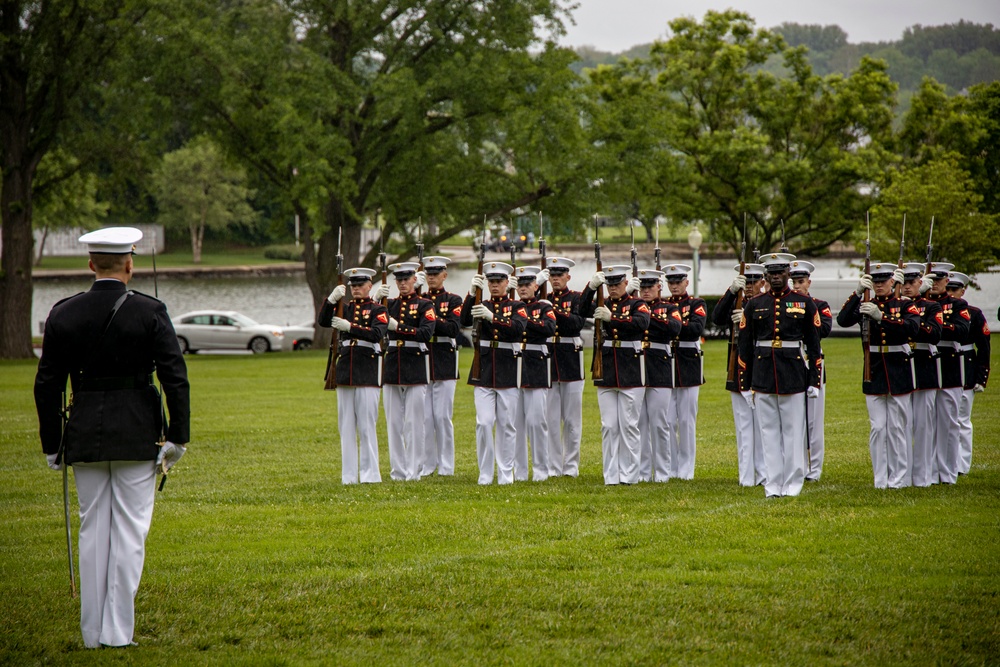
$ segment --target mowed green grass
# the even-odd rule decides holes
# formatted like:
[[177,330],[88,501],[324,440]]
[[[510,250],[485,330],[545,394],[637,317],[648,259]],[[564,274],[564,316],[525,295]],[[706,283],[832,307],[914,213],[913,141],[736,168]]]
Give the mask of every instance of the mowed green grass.
[[[481,488],[477,486],[472,391],[462,381],[456,399],[457,474],[453,477],[342,487],[334,393],[322,391],[323,351],[245,357],[197,356],[188,359],[193,391],[193,442],[158,498],[137,605],[136,649],[85,651],[78,629],[78,602],[69,598],[60,476],[46,467],[40,451],[31,392],[34,362],[0,363],[0,510],[0,664],[131,664],[141,665],[458,664],[996,664],[1000,659],[1000,436],[996,386],[976,398],[974,468],[953,487],[875,491],[867,451],[867,417],[860,389],[860,347],[857,340],[828,339],[827,461],[822,481],[807,486],[800,497],[765,501],[762,489],[739,488],[729,394],[724,391],[725,343],[706,344],[708,384],[701,391],[696,480],[622,487],[603,486],[596,394],[587,382],[581,477]],[[381,470],[389,480],[384,421],[380,418]]]

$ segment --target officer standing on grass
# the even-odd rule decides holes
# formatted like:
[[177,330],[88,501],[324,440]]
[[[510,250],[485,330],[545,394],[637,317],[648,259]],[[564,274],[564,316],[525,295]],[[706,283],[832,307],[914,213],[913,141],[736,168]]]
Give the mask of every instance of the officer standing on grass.
[[[469,384],[475,387],[477,457],[479,468],[479,485],[492,484],[495,467],[498,484],[513,484],[513,474],[516,438],[515,421],[522,336],[526,323],[526,312],[523,303],[507,299],[507,286],[513,267],[501,262],[491,262],[483,266],[485,274],[476,274],[462,308],[462,322],[464,326],[479,326],[480,374],[478,382],[470,377]],[[491,297],[476,305],[474,294],[478,288]]]
[[572,260],[560,257],[547,257],[546,262],[552,291],[549,296],[556,322],[556,331],[549,341],[552,349],[552,387],[549,393],[549,403],[547,411],[550,421],[549,477],[564,475],[574,477],[578,476],[582,427],[582,399],[584,384],[583,344],[580,334],[587,320],[580,314],[581,293],[568,288],[570,270],[576,263]]
[[318,324],[323,327],[334,328],[341,332],[339,340],[339,354],[334,372],[337,385],[338,428],[342,453],[342,484],[381,483],[376,427],[382,372],[382,342],[389,322],[386,307],[370,298],[374,270],[365,268],[351,268],[342,275],[347,279],[351,297],[344,305],[342,318],[336,316],[337,303],[346,297],[348,287],[337,285],[319,311]]
[[[88,245],[89,267],[97,277],[90,290],[61,301],[53,307],[45,323],[42,353],[34,388],[42,445],[50,467],[60,471],[63,465],[72,465],[80,507],[79,549],[82,635],[86,648],[129,646],[134,640],[134,603],[144,564],[145,544],[153,513],[156,470],[169,470],[185,452],[189,437],[190,400],[186,366],[166,306],[157,299],[126,289],[133,273],[133,248],[143,235],[137,228],[105,228],[82,236],[79,241]],[[73,386],[68,422],[63,426],[62,413],[67,377]],[[165,397],[169,421],[165,423],[161,399],[152,381],[155,372]]]
[[530,440],[533,464],[532,480],[545,481],[549,475],[549,434],[547,410],[551,383],[551,352],[547,342],[556,332],[556,322],[552,306],[548,301],[536,298],[539,285],[548,279],[548,271],[539,267],[519,266],[516,270],[518,296],[525,310],[526,320],[520,353],[521,365],[515,426],[516,430],[516,450],[514,472],[515,481],[525,481],[528,477],[528,444]]
[[[861,323],[863,317],[870,318],[870,381],[863,381],[862,387],[866,400],[870,424],[869,446],[876,488],[901,488],[910,485],[909,461],[910,457],[910,395],[914,388],[914,369],[909,343],[917,334],[920,324],[920,313],[911,300],[896,299],[893,294],[894,282],[905,280],[903,270],[890,263],[871,264],[871,274],[862,276],[856,289],[838,313],[837,322],[842,328]],[[861,302],[864,290],[874,290],[874,296],[869,302]]]
[[752,402],[759,420],[766,470],[765,497],[795,496],[800,493],[805,477],[806,413],[818,396],[822,364],[820,342],[821,317],[813,300],[789,289],[789,268],[795,257],[787,253],[772,253],[761,257],[771,291],[746,302],[740,324],[738,372],[741,392],[748,404]]
[[[959,474],[968,474],[971,467],[973,430],[971,420],[972,409],[975,394],[984,391],[987,383],[990,369],[990,332],[982,310],[969,304],[970,324],[969,333],[957,341],[964,359],[964,379],[962,396],[959,408],[960,437]],[[959,272],[950,272],[947,286],[948,296],[963,300],[969,280],[968,276]]]
[[415,262],[401,262],[389,266],[388,270],[393,274],[399,293],[399,298],[387,300],[388,337],[383,374],[383,395],[389,450],[391,479],[399,481],[416,480],[420,479],[420,468],[425,458],[425,406],[427,386],[430,381],[430,356],[428,347],[435,328],[436,316],[433,303],[417,294],[419,264]]
[[[751,403],[745,400],[741,393],[737,373],[731,381],[727,376],[726,389],[730,393],[735,429],[738,466],[738,479],[741,486],[749,487],[764,484],[766,478],[764,458],[757,414]],[[765,284],[763,264],[748,263],[744,265],[744,275],[736,275],[731,285],[716,305],[712,313],[712,321],[719,328],[738,328],[743,316],[743,308],[735,309],[738,293],[742,289],[747,300],[760,294]],[[728,345],[728,354],[738,356],[738,347]],[[739,271],[739,264],[733,270]],[[738,360],[731,361],[738,366]]]
[[448,275],[447,268],[450,260],[444,257],[434,256],[424,258],[424,268],[428,290],[425,297],[432,302],[436,316],[433,335],[429,344],[431,369],[431,382],[428,386],[425,403],[425,454],[419,475],[424,476],[433,474],[436,468],[439,475],[450,476],[454,474],[454,429],[452,420],[455,394],[459,372],[458,368],[462,297],[445,290],[444,283]]
[[637,272],[640,283],[639,295],[650,309],[650,322],[643,341],[645,366],[646,385],[640,419],[640,481],[668,482],[670,475],[670,432],[672,425],[668,419],[673,381],[672,343],[680,333],[681,319],[678,308],[662,297],[663,272],[652,269],[642,269]]
[[671,477],[688,480],[694,477],[696,451],[696,431],[700,386],[705,383],[704,374],[704,354],[701,348],[701,342],[707,318],[705,300],[687,295],[688,275],[692,270],[690,265],[674,264],[663,268],[670,293],[669,301],[678,308],[682,323],[681,332],[673,344],[672,354],[674,362],[674,386],[671,396],[670,420],[673,426],[671,430]]
[[[821,350],[819,375],[820,381],[818,397],[809,405],[807,434],[809,459],[806,463],[805,481],[818,481],[821,477],[825,451],[825,400],[826,390],[825,356]],[[828,302],[810,295],[811,275],[816,266],[808,261],[792,260],[789,273],[792,290],[812,299],[816,306],[820,319],[820,336],[821,340],[829,336],[832,330],[833,320],[832,312]]]
[[933,281],[931,277],[923,277],[924,264],[912,262],[904,265],[901,295],[910,299],[920,318],[919,330],[909,343],[912,353],[916,384],[910,398],[911,438],[912,443],[910,473],[913,486],[924,487],[931,486],[935,463],[936,403],[941,381],[937,346],[941,337],[943,318],[940,306],[937,302],[924,298],[921,291],[928,291]]

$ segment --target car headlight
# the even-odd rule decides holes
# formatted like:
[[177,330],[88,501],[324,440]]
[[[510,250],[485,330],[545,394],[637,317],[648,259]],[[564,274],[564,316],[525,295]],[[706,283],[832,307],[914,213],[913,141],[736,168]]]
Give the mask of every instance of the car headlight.
[[283,338],[284,334],[284,332],[279,330],[277,331],[272,331],[271,333],[277,338]]

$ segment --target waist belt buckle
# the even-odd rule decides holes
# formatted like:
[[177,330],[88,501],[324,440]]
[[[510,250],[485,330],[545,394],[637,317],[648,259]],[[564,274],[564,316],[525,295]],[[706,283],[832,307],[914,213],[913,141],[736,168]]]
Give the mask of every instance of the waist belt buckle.
[[621,346],[622,341],[616,340],[612,341],[613,348],[620,348]]
[[398,348],[404,347],[405,343],[405,341],[400,339],[396,341],[396,344]]
[[358,341],[357,339],[351,339],[348,344],[349,346],[353,347],[357,345]]
[[643,341],[642,344],[642,348],[644,349],[648,349],[650,346],[650,342],[648,341]]
[[777,349],[781,349],[783,345],[783,342],[779,339],[775,339],[771,341],[771,347]]

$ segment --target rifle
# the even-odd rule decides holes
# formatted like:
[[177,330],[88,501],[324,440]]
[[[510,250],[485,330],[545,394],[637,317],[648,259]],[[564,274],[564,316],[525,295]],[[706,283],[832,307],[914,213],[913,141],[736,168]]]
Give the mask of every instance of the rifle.
[[[905,225],[906,219],[906,215],[904,212],[900,245],[899,257],[897,265],[900,270],[904,268]],[[894,298],[899,299],[901,295],[901,283],[896,283],[894,286]]]
[[[603,367],[601,354],[603,343],[603,329],[599,320],[595,320],[594,325],[594,336],[593,340],[594,350],[591,372],[592,372],[592,377],[595,382],[603,380]],[[596,265],[596,271],[599,272],[603,271],[601,252],[601,245],[599,241],[598,216],[595,213],[594,218],[595,239],[594,246]],[[598,286],[596,302],[597,307],[603,307],[605,303],[603,286]]]
[[[541,256],[541,267],[543,270],[547,268],[546,255],[546,243],[544,239],[544,226],[542,213],[539,211],[539,223],[540,227],[539,242],[539,252]],[[548,283],[546,280],[539,288],[538,298],[542,300],[546,299],[548,294]]]
[[[727,382],[733,382],[736,380],[736,359],[738,355],[738,327],[733,325],[730,337],[727,376]],[[744,215],[744,222],[743,239],[741,243],[739,270],[739,275],[745,276],[745,265],[746,241],[745,237],[746,229],[746,214]],[[735,309],[742,309],[744,300],[745,290],[741,288],[737,294],[735,305]]]
[[934,216],[932,216],[930,227],[930,231],[926,249],[925,264],[926,262],[925,271],[926,274],[930,274],[933,270],[932,253],[933,248],[932,244],[934,221]]
[[[870,324],[868,316],[863,316],[861,320],[861,329],[863,348],[863,378],[864,382],[871,382],[870,347]],[[870,221],[868,213],[866,213],[866,222],[868,231],[868,235],[865,242],[866,251],[864,267],[864,275],[870,275]],[[863,295],[862,302],[866,303],[870,301],[870,290],[865,289]]]
[[654,254],[655,268],[658,272],[662,270],[661,257],[661,250],[659,246],[658,238],[659,234],[659,215],[656,219],[655,242]]
[[68,465],[66,461],[66,451],[65,434],[69,417],[69,409],[66,402],[66,392],[64,387],[62,394],[63,407],[60,413],[62,425],[58,459],[61,465],[63,492],[63,500],[67,547],[69,573],[71,589],[71,597],[75,600],[77,596],[72,543],[72,534],[70,518],[68,482]]
[[[418,217],[418,240],[416,244],[417,255],[419,264],[418,271],[423,271],[424,269],[423,259],[424,255],[424,249],[422,229],[422,217]],[[415,287],[415,294],[420,295],[422,291],[422,287],[419,285]]]
[[[513,224],[511,220],[510,236],[509,240],[510,246],[510,262],[512,269],[516,269],[516,255],[515,234],[513,230]],[[516,288],[517,282],[516,271],[512,271],[511,280],[509,284],[507,295],[508,300],[514,300],[516,293]]]
[[755,219],[755,233],[753,253],[754,257],[754,263],[759,263],[761,253],[759,249],[759,234],[760,226],[759,222]]
[[[380,251],[378,255],[378,259],[381,270],[381,283],[383,286],[387,286],[387,258],[384,249],[384,228],[380,225]],[[379,301],[380,305],[387,306],[387,297],[382,297]]]
[[637,251],[634,242],[634,224],[630,222],[631,247],[630,254],[630,259],[632,270],[632,277],[638,277],[637,262]]
[[[337,386],[336,381],[336,366],[339,355],[339,330],[334,328],[332,332],[324,390],[336,390]],[[342,226],[338,231],[338,251],[336,257],[336,262],[337,284],[343,285]],[[339,300],[337,306],[336,317],[342,318],[344,313],[344,306],[346,295]]]
[[[482,320],[476,319],[473,330],[473,358],[469,377],[470,381],[477,382],[480,380],[481,361],[480,345],[481,331],[481,324]],[[483,273],[486,250],[486,216],[484,215],[483,231],[478,258],[477,274],[481,275]],[[482,288],[477,287],[475,291],[474,300],[474,305],[480,305],[482,302]]]

